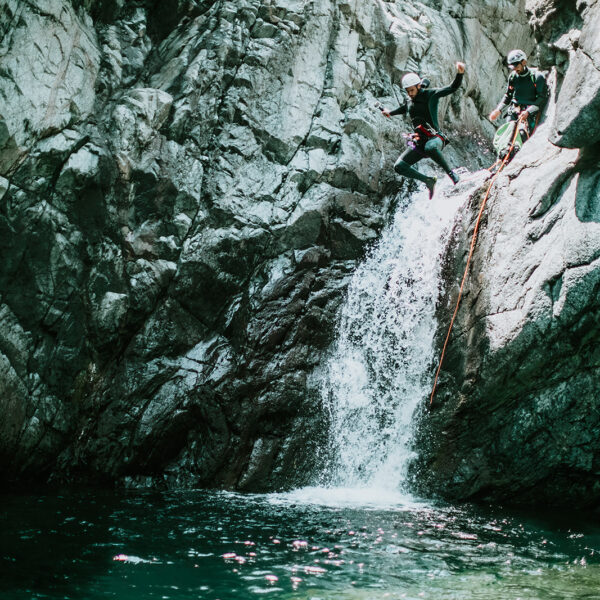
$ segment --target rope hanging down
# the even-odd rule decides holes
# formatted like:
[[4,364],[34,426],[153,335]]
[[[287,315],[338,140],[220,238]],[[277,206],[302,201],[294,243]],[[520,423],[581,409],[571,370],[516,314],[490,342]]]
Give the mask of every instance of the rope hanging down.
[[430,406],[432,405],[440,372],[451,333],[458,311],[469,269],[471,260],[474,250],[481,219],[492,188],[497,178],[508,161],[514,146],[519,130],[518,125],[515,123],[515,131],[508,151],[501,163],[498,169],[492,178],[489,185],[480,207],[473,234],[471,241],[470,248],[455,308],[445,340],[435,377],[430,399]]

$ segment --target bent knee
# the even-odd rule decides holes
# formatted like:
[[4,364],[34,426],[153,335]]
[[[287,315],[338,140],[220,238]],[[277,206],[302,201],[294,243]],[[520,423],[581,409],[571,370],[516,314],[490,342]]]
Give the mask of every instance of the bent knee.
[[409,168],[410,170],[410,165],[403,160],[399,158],[394,165],[394,169],[397,173],[402,175],[406,173]]

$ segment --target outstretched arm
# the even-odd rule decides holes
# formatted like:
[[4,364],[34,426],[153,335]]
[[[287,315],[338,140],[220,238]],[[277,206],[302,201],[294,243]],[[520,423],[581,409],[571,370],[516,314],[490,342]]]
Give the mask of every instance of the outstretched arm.
[[408,105],[404,104],[391,111],[384,109],[382,110],[382,114],[387,117],[396,116],[396,115],[405,114],[407,111],[407,106]]
[[465,70],[465,64],[461,62],[457,62],[456,65],[457,72],[454,81],[449,85],[445,87],[432,90],[434,97],[440,98],[448,95],[456,91],[461,85]]
[[405,114],[407,111],[407,106],[408,105],[404,104],[394,110],[390,112],[390,116],[397,116],[395,115]]

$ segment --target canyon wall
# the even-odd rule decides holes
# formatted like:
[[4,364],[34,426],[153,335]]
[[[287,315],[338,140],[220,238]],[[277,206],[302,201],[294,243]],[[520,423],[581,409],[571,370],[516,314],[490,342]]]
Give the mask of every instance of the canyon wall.
[[[426,449],[414,471],[417,485],[453,498],[479,498],[535,504],[597,507],[600,496],[600,300],[600,124],[597,117],[600,104],[600,3],[529,2],[529,8],[541,56],[552,70],[553,92],[544,122],[500,176],[490,195],[465,292],[431,411],[421,416],[420,443]],[[480,189],[471,199],[471,210],[455,230],[455,246],[448,258],[444,302],[440,309],[440,328],[453,308],[482,193]]]
[[[269,0],[174,1],[73,0],[2,0],[0,56],[0,315],[0,474],[5,481],[103,482],[130,485],[210,486],[267,491],[307,483],[319,465],[328,422],[313,373],[331,346],[339,307],[352,273],[397,206],[415,187],[392,172],[409,121],[383,118],[375,102],[394,108],[403,99],[399,83],[404,72],[417,70],[438,86],[451,82],[457,59],[468,63],[462,89],[441,104],[440,117],[453,142],[445,151],[453,165],[477,169],[494,161],[486,147],[494,129],[485,117],[502,96],[507,74],[502,59],[511,48],[520,47],[555,78],[553,105],[545,124],[503,175],[492,198],[458,325],[431,418],[421,419],[419,481],[422,488],[461,498],[481,494],[498,480],[498,490],[543,486],[559,467],[595,482],[595,370],[597,176],[598,2],[564,6],[550,2],[429,0],[425,2]],[[467,209],[448,257],[446,298],[439,307],[441,336],[472,221]],[[502,457],[516,442],[522,442],[523,466],[546,460],[548,469],[533,481]],[[559,436],[547,423],[572,421],[577,441]],[[543,453],[552,439],[555,459]]]

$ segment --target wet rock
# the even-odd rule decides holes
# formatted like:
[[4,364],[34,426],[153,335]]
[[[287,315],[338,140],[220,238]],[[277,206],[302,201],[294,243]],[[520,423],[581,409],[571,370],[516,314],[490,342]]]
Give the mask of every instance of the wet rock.
[[[46,0],[37,3],[7,0],[0,17],[4,37],[0,43],[0,252],[0,367],[4,421],[0,427],[0,473],[4,479],[74,481],[276,489],[308,482],[326,422],[311,373],[323,358],[334,335],[337,312],[354,269],[387,220],[386,210],[407,192],[390,169],[403,146],[401,135],[408,127],[406,119],[385,120],[373,103],[399,104],[399,82],[406,70],[418,70],[440,86],[452,80],[458,58],[470,65],[460,94],[441,102],[441,119],[458,131],[457,141],[492,133],[483,116],[495,105],[504,83],[502,57],[515,44],[530,52],[534,46],[521,4],[477,2],[372,3],[229,0],[222,2],[123,2],[119,0]],[[452,164],[478,162],[466,140],[446,149]],[[582,193],[575,204],[583,219],[594,220],[598,207]],[[595,190],[592,176],[581,175],[581,190]],[[589,34],[582,26],[579,44],[590,48]],[[581,273],[581,291],[593,286],[587,273]],[[538,196],[535,211],[546,211],[547,197]],[[581,451],[576,464],[588,464],[590,453]],[[564,43],[552,38],[562,56]],[[552,287],[560,301],[559,283]]]
[[[560,94],[550,102],[547,118],[499,178],[490,196],[465,292],[448,349],[431,412],[421,416],[419,439],[424,452],[413,468],[418,486],[454,498],[481,498],[511,502],[596,508],[599,498],[597,464],[600,452],[597,404],[600,379],[600,305],[597,298],[600,281],[599,164],[595,125],[588,118],[596,83],[597,70],[587,68],[585,85],[581,79],[581,60],[591,60],[588,54],[572,51]],[[446,296],[439,313],[446,325],[453,307],[483,189],[471,198],[469,216],[455,231],[456,246],[447,263]],[[600,13],[598,4],[583,5],[583,31],[594,25]],[[562,138],[556,138],[555,124],[569,121]]]

